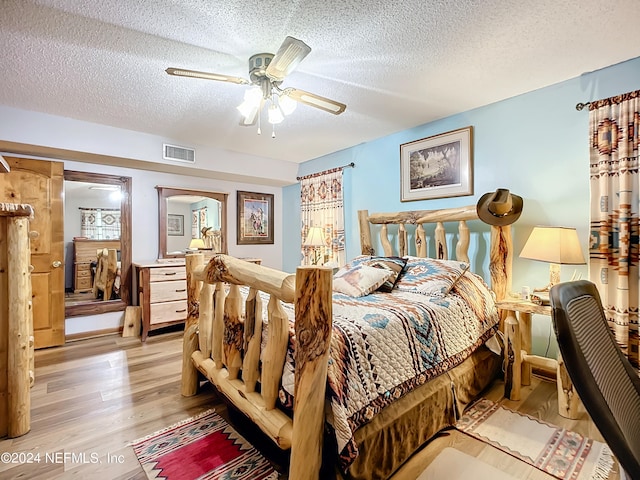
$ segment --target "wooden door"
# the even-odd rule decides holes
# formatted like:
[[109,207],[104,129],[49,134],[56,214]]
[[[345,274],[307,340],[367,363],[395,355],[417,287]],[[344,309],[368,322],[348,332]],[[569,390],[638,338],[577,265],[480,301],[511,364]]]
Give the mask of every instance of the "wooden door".
[[0,174],[0,202],[19,203],[30,204],[34,209],[34,219],[30,221],[31,264],[34,268],[31,277],[32,285],[34,336],[35,348],[43,348],[65,344],[64,285],[64,227],[63,194],[64,170],[63,163],[10,157],[4,156],[11,169],[9,173]]

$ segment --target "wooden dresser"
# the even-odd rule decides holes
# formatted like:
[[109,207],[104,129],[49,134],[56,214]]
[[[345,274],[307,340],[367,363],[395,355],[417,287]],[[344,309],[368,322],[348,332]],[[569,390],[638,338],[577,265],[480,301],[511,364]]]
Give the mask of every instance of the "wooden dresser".
[[102,240],[84,239],[76,238],[74,241],[74,292],[77,293],[90,291],[93,287],[91,269],[91,263],[97,261],[97,251],[106,248],[120,250],[120,240]]
[[187,298],[186,269],[184,261],[172,263],[133,264],[136,271],[137,288],[139,303],[142,313],[142,333],[141,340],[145,342],[149,332],[153,330],[175,324],[185,323],[187,315]]

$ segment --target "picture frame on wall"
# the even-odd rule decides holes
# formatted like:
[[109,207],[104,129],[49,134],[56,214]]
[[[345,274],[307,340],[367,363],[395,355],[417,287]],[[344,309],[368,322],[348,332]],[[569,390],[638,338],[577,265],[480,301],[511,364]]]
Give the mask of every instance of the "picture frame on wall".
[[274,244],[274,194],[269,194],[241,191],[237,191],[237,245],[264,244]]
[[414,141],[400,145],[401,195],[401,202],[410,201],[473,195],[473,126],[463,128]]
[[170,236],[184,236],[184,215],[172,214],[167,214],[167,234]]

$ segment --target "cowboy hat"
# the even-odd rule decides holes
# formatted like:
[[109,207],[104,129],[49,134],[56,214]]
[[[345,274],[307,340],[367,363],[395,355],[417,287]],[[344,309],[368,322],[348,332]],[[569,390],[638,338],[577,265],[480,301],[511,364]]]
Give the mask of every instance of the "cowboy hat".
[[490,225],[499,226],[505,226],[514,223],[520,216],[522,212],[523,202],[522,197],[510,193],[508,189],[499,188],[494,192],[490,192],[483,195],[479,200],[476,207],[479,218],[484,222]]

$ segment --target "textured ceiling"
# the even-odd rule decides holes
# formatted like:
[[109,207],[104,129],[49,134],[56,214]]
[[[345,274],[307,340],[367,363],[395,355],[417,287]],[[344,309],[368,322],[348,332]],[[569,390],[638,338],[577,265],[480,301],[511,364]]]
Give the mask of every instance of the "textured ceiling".
[[[207,145],[260,156],[300,162],[424,123],[562,81],[640,55],[640,0],[407,0],[403,1],[295,0],[212,1],[208,0],[46,0],[34,1],[0,0],[0,104],[165,136],[184,146]],[[277,130],[273,140],[268,126],[259,137],[254,127],[240,127],[237,107],[246,87],[228,83],[168,76],[164,71],[169,66],[247,77],[247,60],[253,53],[275,52],[287,34],[305,41],[313,50],[281,86],[292,86],[347,103],[347,111],[338,117],[302,104]]]

